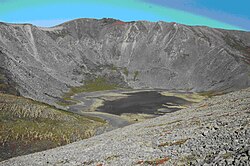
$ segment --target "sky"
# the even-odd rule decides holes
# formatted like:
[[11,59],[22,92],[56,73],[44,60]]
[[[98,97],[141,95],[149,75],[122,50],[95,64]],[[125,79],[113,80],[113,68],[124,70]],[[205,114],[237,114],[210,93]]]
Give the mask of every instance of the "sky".
[[95,18],[99,19],[104,18],[113,18],[125,21],[134,21],[138,20],[157,21],[175,22],[183,24],[207,26],[217,28],[240,30],[250,31],[250,0],[171,0],[0,0],[0,22],[21,23],[30,23],[38,26],[49,27],[62,23],[66,21],[78,18]]

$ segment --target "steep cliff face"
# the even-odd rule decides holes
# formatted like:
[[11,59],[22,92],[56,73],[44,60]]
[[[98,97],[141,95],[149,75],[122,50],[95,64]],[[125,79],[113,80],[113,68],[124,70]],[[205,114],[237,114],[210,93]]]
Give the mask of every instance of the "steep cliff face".
[[237,31],[229,31],[204,27],[193,27],[172,23],[159,22],[153,23],[144,21],[132,22],[126,22],[110,19],[94,20],[96,19],[78,19],[50,28],[42,28],[27,24],[20,25],[0,23],[0,48],[1,68],[11,73],[11,81],[15,82],[17,90],[24,96],[47,102],[53,102],[72,86],[78,86],[84,83],[85,80],[100,76],[106,77],[111,82],[125,87],[140,88],[182,89],[189,91],[232,90],[250,86],[250,33]]

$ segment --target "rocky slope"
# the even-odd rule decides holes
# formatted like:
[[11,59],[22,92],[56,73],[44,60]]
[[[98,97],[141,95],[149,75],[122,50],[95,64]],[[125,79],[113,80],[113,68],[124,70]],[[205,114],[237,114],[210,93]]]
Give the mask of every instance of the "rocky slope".
[[0,93],[0,161],[5,160],[12,157],[28,154],[48,149],[54,148],[58,146],[63,145],[84,139],[90,137],[94,135],[97,128],[104,125],[105,123],[102,119],[96,118],[92,118],[85,116],[81,116],[71,113],[53,108],[53,107],[21,97],[14,96]]
[[8,166],[21,165],[115,165],[185,165],[250,165],[250,88],[243,90],[220,96],[215,97],[186,109],[143,122],[112,131],[89,139],[54,149],[25,156],[14,158],[0,163],[0,165]]
[[133,22],[123,22],[118,20],[108,19],[94,20],[96,19],[78,19],[50,28],[44,28],[38,27],[28,24],[14,24],[0,23],[0,83],[4,81],[4,87],[0,86],[0,91],[4,92],[8,91],[48,103],[52,104],[60,98],[71,87],[82,85],[88,80],[92,80],[99,77],[104,78],[112,84],[121,87],[144,88],[181,89],[189,91],[204,91],[233,90],[250,86],[250,69],[249,65],[250,61],[250,32],[230,31],[205,27],[192,27],[173,23],[157,22],[155,23],[143,21]]

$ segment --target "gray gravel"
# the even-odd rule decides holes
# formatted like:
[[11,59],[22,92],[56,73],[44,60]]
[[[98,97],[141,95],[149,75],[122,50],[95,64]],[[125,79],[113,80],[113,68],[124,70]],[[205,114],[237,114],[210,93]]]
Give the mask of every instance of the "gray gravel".
[[186,109],[140,123],[131,125],[126,127],[114,130],[92,138],[53,149],[42,152],[14,158],[0,163],[0,165],[8,166],[23,165],[100,165],[140,165],[155,165],[159,164],[168,165],[250,165],[250,88],[243,90],[220,96],[215,97]]

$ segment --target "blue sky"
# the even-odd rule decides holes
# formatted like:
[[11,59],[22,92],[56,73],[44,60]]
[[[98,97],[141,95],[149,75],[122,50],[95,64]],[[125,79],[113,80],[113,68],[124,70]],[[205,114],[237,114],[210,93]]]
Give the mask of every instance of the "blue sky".
[[36,0],[0,0],[0,21],[16,23],[31,23],[40,26],[47,26],[45,27],[53,26],[72,19],[81,18],[102,18],[106,17],[120,19],[126,21],[142,20],[176,22],[191,25],[201,25],[218,28],[244,30],[250,31],[250,10],[248,9],[250,6],[250,0],[242,0],[238,1],[228,0],[128,0],[124,1],[118,0],[42,0],[44,1]]
[[238,0],[240,1],[232,0],[174,0],[143,0],[146,2],[159,5],[173,8],[186,11],[195,14],[204,16],[224,22],[229,24],[238,26],[244,29],[250,30],[250,0]]

